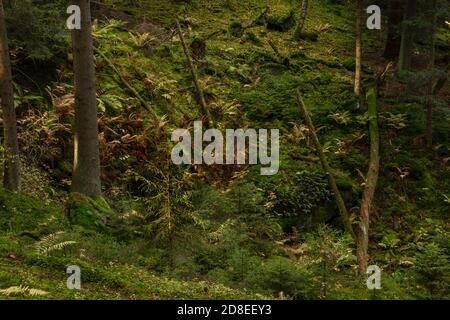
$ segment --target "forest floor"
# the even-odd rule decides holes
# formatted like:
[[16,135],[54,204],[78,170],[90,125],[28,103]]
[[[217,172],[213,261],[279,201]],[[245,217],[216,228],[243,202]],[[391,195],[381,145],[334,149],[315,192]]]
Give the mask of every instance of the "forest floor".
[[[298,18],[298,3],[288,0],[210,1],[205,5],[172,1],[137,1],[138,5],[123,5],[124,1],[109,0],[95,6],[94,37],[96,52],[104,192],[108,205],[95,203],[69,211],[67,202],[77,203],[69,196],[71,159],[71,130],[73,95],[70,55],[59,65],[57,79],[46,88],[52,100],[48,109],[23,113],[21,120],[20,139],[28,158],[24,166],[24,194],[13,194],[0,189],[0,298],[87,299],[260,299],[285,297],[300,299],[383,299],[448,298],[448,266],[450,225],[449,114],[445,109],[436,111],[434,121],[435,147],[431,152],[424,147],[424,106],[406,99],[405,85],[395,81],[391,69],[380,91],[379,106],[382,150],[380,180],[371,219],[370,250],[371,263],[383,269],[383,290],[368,291],[364,280],[357,277],[354,247],[350,238],[342,232],[338,211],[331,198],[295,101],[294,89],[300,89],[309,108],[344,198],[356,224],[368,158],[368,140],[364,107],[359,107],[353,95],[354,59],[354,16],[346,6],[323,0],[311,2],[305,29],[313,38],[294,41],[295,24],[286,19],[293,9]],[[179,18],[198,67],[200,82],[219,128],[277,128],[281,131],[280,172],[276,176],[260,177],[260,166],[196,167],[181,174],[170,171],[170,131],[185,127],[200,117],[193,86],[180,42],[174,30],[174,17]],[[382,58],[383,34],[375,29],[365,34],[364,84],[370,83],[389,63]],[[190,191],[173,191],[169,218],[160,212],[164,206],[154,192],[185,183],[192,187]],[[81,266],[82,290],[68,290],[66,268],[70,265]],[[157,114],[157,121],[151,117],[124,81],[138,92]],[[34,104],[33,95],[22,94],[22,104]],[[441,30],[439,41],[445,45],[450,30]],[[444,50],[438,51],[438,65],[448,59]],[[430,261],[437,262],[434,270],[423,269]],[[448,99],[450,91],[446,87],[441,96]],[[193,197],[189,203],[183,202],[188,194]],[[427,285],[428,281],[436,281],[436,287]],[[269,44],[269,40],[278,50],[277,54]]]

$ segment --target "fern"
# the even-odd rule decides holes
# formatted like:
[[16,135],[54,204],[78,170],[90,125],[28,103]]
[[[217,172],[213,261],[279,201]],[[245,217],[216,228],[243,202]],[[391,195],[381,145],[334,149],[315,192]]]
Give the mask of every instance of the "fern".
[[55,251],[60,251],[67,247],[71,245],[76,244],[76,241],[61,241],[61,239],[64,234],[64,232],[60,231],[46,236],[39,241],[36,245],[36,250],[38,254],[47,255],[52,252]]
[[28,286],[24,286],[20,285],[21,286],[13,286],[6,289],[0,289],[0,294],[2,295],[9,296],[22,295],[27,296],[25,295],[34,296],[43,296],[49,294],[47,293],[49,292],[38,289],[30,288]]

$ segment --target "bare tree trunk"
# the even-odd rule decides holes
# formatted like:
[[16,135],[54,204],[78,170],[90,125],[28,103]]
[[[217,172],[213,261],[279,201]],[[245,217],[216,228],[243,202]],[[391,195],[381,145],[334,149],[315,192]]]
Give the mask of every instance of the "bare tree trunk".
[[[433,69],[435,66],[435,49],[436,37],[437,15],[437,0],[433,0],[432,5],[432,30],[430,62],[429,68]],[[426,125],[426,135],[427,147],[431,149],[433,142],[433,123],[432,119],[433,115],[433,105],[429,100],[426,107],[427,108]],[[434,85],[433,80],[429,86],[429,95],[432,95],[434,91]]]
[[72,36],[74,60],[75,94],[75,126],[73,180],[72,185],[73,191],[82,193],[88,196],[101,196],[100,165],[97,114],[96,91],[95,66],[94,61],[92,31],[90,9],[90,0],[74,0],[73,3],[81,8],[81,30],[72,30]]
[[370,88],[367,94],[367,98],[369,119],[370,153],[369,167],[365,182],[365,186],[362,199],[360,211],[360,219],[358,237],[357,254],[359,275],[365,274],[367,267],[368,253],[370,210],[373,200],[378,179],[380,158],[379,153],[379,133],[377,117],[377,111],[376,88]]
[[308,8],[308,0],[303,0],[302,3],[301,10],[301,14],[299,22],[297,29],[297,32],[300,33],[302,32],[305,22],[307,14]]
[[406,23],[410,22],[416,15],[417,7],[417,0],[408,0],[403,21],[401,40],[401,44],[399,57],[398,70],[399,72],[410,69],[412,53],[413,49],[414,33],[413,28]]
[[300,111],[311,133],[315,147],[321,163],[323,169],[328,180],[329,185],[334,195],[335,199],[343,220],[344,226],[347,232],[356,240],[356,236],[353,230],[349,214],[346,208],[344,201],[338,188],[335,179],[331,173],[331,169],[326,158],[319,140],[317,136],[315,128],[309,115],[309,113],[300,93],[299,89],[296,89],[297,102],[300,108]]
[[20,191],[20,161],[17,134],[17,126],[14,102],[10,57],[3,5],[2,1],[0,0],[0,80],[1,104],[3,117],[4,135],[5,142],[4,144],[5,152],[4,173],[3,182],[6,189],[13,191]]
[[205,119],[206,125],[209,127],[213,126],[212,119],[209,110],[209,108],[206,102],[203,91],[200,85],[197,74],[196,69],[193,62],[186,44],[178,18],[176,22],[179,37],[186,57],[188,61],[193,80],[195,85],[199,100]]
[[355,96],[359,98],[361,94],[361,84],[362,62],[362,22],[363,4],[363,0],[357,0],[356,27],[356,32],[355,55],[355,73],[354,92]]

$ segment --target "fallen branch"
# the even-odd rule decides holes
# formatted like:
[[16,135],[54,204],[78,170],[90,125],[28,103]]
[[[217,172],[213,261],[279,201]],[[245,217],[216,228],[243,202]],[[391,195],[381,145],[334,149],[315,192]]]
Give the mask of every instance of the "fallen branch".
[[347,232],[356,240],[356,236],[353,230],[352,225],[349,214],[346,208],[344,201],[338,188],[335,180],[331,172],[331,169],[326,158],[319,140],[317,136],[316,131],[311,119],[308,111],[300,93],[299,89],[296,89],[297,102],[300,108],[300,111],[311,133],[316,150],[323,169],[327,178],[330,188],[331,188],[343,220],[344,226]]
[[99,49],[95,48],[95,50],[108,64],[111,68],[119,77],[121,81],[128,89],[139,101],[142,106],[148,111],[149,111],[152,116],[155,120],[159,120],[158,116],[152,108],[150,104],[142,98],[142,97],[128,82],[110,59],[102,52]]
[[213,126],[212,120],[210,115],[209,108],[206,102],[203,91],[198,80],[198,78],[196,70],[191,57],[184,38],[179,21],[176,18],[176,23],[179,37],[183,48],[183,50],[187,59],[192,76],[197,92],[199,100],[200,105],[202,109],[203,114],[206,119],[206,125],[209,127]]
[[290,66],[290,62],[289,58],[280,53],[280,52],[273,41],[270,39],[269,38],[268,42],[272,49],[275,53],[279,59],[281,64],[282,64],[288,67]]

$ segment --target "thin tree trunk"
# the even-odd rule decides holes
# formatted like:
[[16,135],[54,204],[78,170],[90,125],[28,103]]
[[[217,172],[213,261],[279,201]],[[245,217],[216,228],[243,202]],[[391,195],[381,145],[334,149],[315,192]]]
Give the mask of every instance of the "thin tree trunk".
[[389,2],[388,21],[388,30],[386,43],[385,48],[383,55],[384,58],[389,59],[397,58],[399,55],[400,45],[401,39],[400,34],[400,30],[401,22],[403,17],[403,13],[401,0],[392,0]]
[[296,95],[298,104],[300,108],[300,111],[311,133],[315,147],[321,163],[323,169],[328,180],[329,185],[332,190],[334,196],[343,220],[344,226],[347,232],[356,240],[356,236],[352,227],[350,217],[345,205],[344,201],[338,188],[335,180],[331,172],[331,169],[326,158],[319,140],[317,136],[315,128],[309,115],[309,113],[300,93],[299,89],[296,89]]
[[90,0],[76,0],[72,2],[81,8],[81,30],[72,30],[72,36],[74,59],[75,95],[75,127],[74,150],[74,162],[72,187],[73,191],[82,193],[89,196],[101,196],[100,165],[97,112],[95,69],[93,47],[92,31],[90,9]]
[[365,182],[365,186],[362,199],[360,211],[360,220],[358,234],[357,257],[359,274],[365,274],[367,267],[368,253],[370,211],[374,196],[378,179],[380,159],[379,150],[379,133],[377,117],[377,111],[376,88],[370,88],[367,94],[367,98],[369,119],[370,153],[369,167]]
[[209,108],[206,102],[203,91],[200,85],[197,74],[196,69],[193,62],[186,44],[182,31],[179,21],[176,18],[176,23],[180,40],[186,57],[188,61],[193,80],[195,85],[199,100],[200,105],[202,109],[206,124],[209,128],[213,126],[212,119],[209,110]]
[[[435,51],[436,35],[437,15],[436,10],[437,12],[437,0],[433,0],[432,5],[432,25],[431,46],[430,63],[429,68],[432,69],[435,67]],[[433,139],[433,130],[432,126],[433,122],[432,120],[433,114],[433,105],[429,100],[426,107],[427,108],[426,125],[426,135],[427,147],[430,148],[432,147]],[[433,80],[429,86],[429,95],[432,95],[434,91],[434,85]]]
[[300,34],[302,32],[305,22],[307,14],[308,8],[308,0],[303,0],[302,3],[301,10],[301,14],[299,22],[297,29],[297,32]]
[[413,50],[414,32],[412,27],[408,25],[411,21],[416,15],[417,7],[417,0],[408,0],[403,21],[400,51],[399,58],[398,71],[401,72],[410,69],[411,63],[412,52]]
[[359,98],[361,94],[361,84],[362,62],[362,22],[363,4],[363,0],[357,0],[356,27],[356,32],[355,55],[355,74],[354,91],[355,97]]
[[14,102],[10,57],[3,5],[2,1],[0,0],[0,78],[1,104],[3,117],[4,135],[5,142],[4,147],[5,160],[4,161],[4,172],[3,183],[5,188],[12,191],[20,191],[20,161],[17,134],[17,126]]

